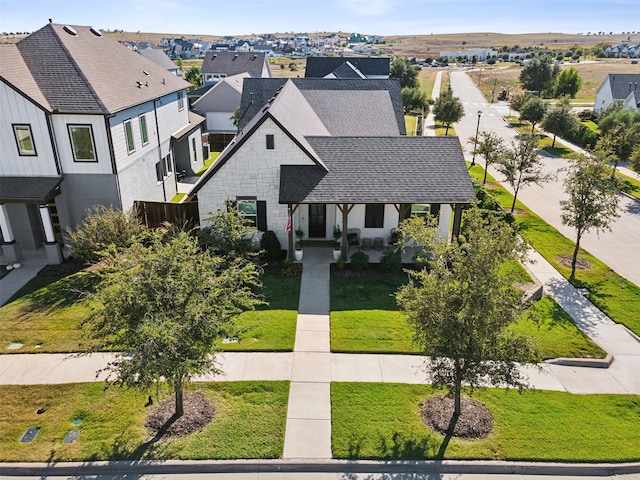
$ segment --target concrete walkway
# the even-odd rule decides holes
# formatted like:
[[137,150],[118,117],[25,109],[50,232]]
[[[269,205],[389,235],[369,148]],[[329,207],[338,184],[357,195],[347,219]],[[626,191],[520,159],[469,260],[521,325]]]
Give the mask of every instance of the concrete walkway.
[[[36,276],[39,271],[47,265],[46,252],[43,249],[39,250],[22,252],[24,257],[20,264],[20,268],[12,270],[0,280],[0,306],[4,305],[12,296],[32,279]],[[6,263],[0,254],[0,264],[4,265]]]
[[[423,124],[423,136],[436,136],[435,127],[435,120],[433,112],[433,106],[430,106],[429,112]],[[441,70],[437,73],[431,95],[431,98],[435,101],[439,97],[441,86],[442,75],[443,71]]]

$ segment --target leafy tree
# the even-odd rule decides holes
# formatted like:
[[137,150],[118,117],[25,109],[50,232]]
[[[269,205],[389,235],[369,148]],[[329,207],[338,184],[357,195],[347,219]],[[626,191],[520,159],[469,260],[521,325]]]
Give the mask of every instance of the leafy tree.
[[505,149],[503,143],[503,139],[493,132],[488,132],[484,131],[479,134],[481,138],[476,147],[476,153],[484,158],[485,162],[485,168],[483,181],[483,185],[486,185],[487,171],[489,166],[498,163],[501,158],[505,153]]
[[501,156],[495,167],[504,175],[507,181],[514,191],[514,199],[510,210],[513,214],[519,191],[522,187],[531,184],[536,184],[540,185],[552,179],[553,176],[545,173],[539,158],[539,137],[534,135],[529,135],[525,136],[520,136],[517,141],[512,141],[511,148],[505,149],[505,154]]
[[568,97],[564,96],[557,105],[546,113],[541,123],[542,128],[554,135],[553,137],[552,148],[555,146],[556,136],[559,135],[563,136],[577,129],[579,125],[579,123],[571,112],[571,106]]
[[197,240],[185,231],[167,239],[157,232],[148,244],[135,243],[126,251],[111,258],[111,268],[106,272],[93,297],[97,307],[85,323],[90,336],[96,341],[95,349],[125,352],[107,366],[113,383],[143,388],[148,388],[164,379],[175,392],[175,417],[183,415],[183,386],[194,375],[217,372],[214,353],[217,342],[233,331],[233,321],[242,311],[252,308],[259,303],[252,292],[260,285],[258,268],[252,263],[229,262],[207,251],[199,251]]
[[536,361],[537,357],[526,338],[508,332],[507,327],[517,320],[523,309],[522,296],[514,287],[514,278],[502,268],[507,260],[523,259],[525,247],[508,223],[484,220],[476,206],[465,212],[463,233],[458,242],[447,243],[436,240],[434,228],[426,227],[422,219],[412,218],[402,223],[401,230],[403,239],[414,239],[429,251],[429,269],[409,272],[410,282],[398,290],[396,299],[415,331],[415,340],[427,357],[426,368],[434,386],[447,388],[455,398],[454,421],[461,415],[461,388],[466,384],[473,388],[486,385],[487,379],[496,384],[525,388],[527,384],[516,363]]
[[520,118],[531,123],[532,125],[532,129],[531,133],[533,134],[535,130],[535,125],[543,119],[546,112],[547,105],[539,96],[529,95],[522,105],[521,105],[519,110]]
[[425,116],[428,112],[429,105],[426,93],[418,87],[412,88],[402,88],[402,98],[405,114],[413,110],[418,110],[425,109]]
[[192,66],[186,71],[184,79],[192,84],[191,90],[199,88],[203,86],[202,75],[199,68],[196,66]]
[[552,92],[555,84],[555,80],[559,72],[559,66],[553,63],[552,57],[546,56],[536,56],[524,66],[520,74],[519,79],[524,89],[532,91],[538,91],[542,95]]
[[146,227],[141,223],[134,210],[124,211],[112,207],[96,206],[87,210],[83,222],[74,228],[67,227],[65,232],[68,240],[68,245],[71,256],[80,261],[87,263],[99,262],[106,254],[109,248],[119,251],[128,247],[147,233]]
[[633,150],[630,159],[632,163],[632,167],[635,171],[640,173],[640,144],[638,144]]
[[464,108],[459,98],[454,96],[449,92],[446,93],[439,96],[434,103],[433,111],[435,120],[446,125],[445,135],[447,136],[450,125],[460,120],[464,114]]
[[619,161],[630,160],[633,150],[640,142],[640,122],[634,123],[634,117],[626,114],[614,114],[607,118],[613,118],[618,120],[616,123],[610,124],[606,121],[602,121],[605,125],[605,129],[596,144],[595,149],[602,156],[607,156],[610,162],[613,162],[613,169],[612,176],[614,175]]
[[563,69],[557,76],[555,88],[555,97],[559,97],[564,95],[568,95],[573,99],[579,90],[582,84],[582,80],[578,72],[573,66],[568,69]]
[[575,278],[576,262],[582,236],[592,228],[598,233],[610,228],[611,222],[618,217],[617,208],[619,199],[615,180],[608,175],[608,167],[607,162],[594,156],[578,155],[570,160],[570,165],[567,169],[568,174],[564,182],[564,190],[568,195],[568,200],[560,200],[562,224],[575,228],[576,238],[576,243],[573,254],[571,268],[571,279]]
[[178,56],[176,60],[176,64],[178,67],[180,71],[184,71],[184,67],[182,58],[180,57],[182,56]]
[[390,78],[400,79],[401,88],[414,88],[418,86],[417,78],[420,71],[420,67],[411,63],[406,57],[400,56],[396,56],[391,63],[390,70]]

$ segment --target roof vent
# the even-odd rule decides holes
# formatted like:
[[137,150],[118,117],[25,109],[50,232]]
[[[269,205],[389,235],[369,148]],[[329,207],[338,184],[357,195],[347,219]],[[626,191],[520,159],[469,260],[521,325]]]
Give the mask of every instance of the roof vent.
[[140,81],[136,81],[138,88],[142,88],[141,87],[143,84],[144,83]]
[[101,32],[98,30],[91,27],[90,30],[91,33],[98,37],[102,37],[103,36]]
[[149,73],[149,72],[145,70],[143,70],[144,75],[147,75],[148,77]]
[[63,25],[63,30],[69,34],[73,36],[77,36],[77,34],[76,30],[71,27],[67,25],[65,25],[64,27]]
[[238,59],[238,54],[235,54],[233,58],[234,58],[234,61],[237,57]]

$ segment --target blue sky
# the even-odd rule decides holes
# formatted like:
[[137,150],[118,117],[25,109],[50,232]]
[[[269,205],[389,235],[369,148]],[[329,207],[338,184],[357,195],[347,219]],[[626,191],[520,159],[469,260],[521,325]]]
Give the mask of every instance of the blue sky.
[[538,33],[543,32],[582,33],[604,31],[618,33],[638,30],[640,26],[640,0],[513,0],[509,2],[501,0],[281,0],[0,0],[0,32],[34,31],[52,19],[57,23],[92,26],[103,29],[167,33],[226,35],[241,35],[254,33],[339,31],[386,35],[481,32],[516,33]]

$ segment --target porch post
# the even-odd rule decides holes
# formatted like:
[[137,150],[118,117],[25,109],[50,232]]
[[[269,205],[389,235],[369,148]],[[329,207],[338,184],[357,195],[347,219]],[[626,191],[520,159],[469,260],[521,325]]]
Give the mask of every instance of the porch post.
[[2,252],[5,259],[8,264],[19,262],[22,260],[22,256],[19,244],[16,242],[7,210],[5,203],[0,204],[0,227],[2,234],[3,241],[2,242]]
[[293,229],[294,231],[293,224],[293,213],[292,204],[289,203],[287,209],[288,207],[288,217],[287,221],[288,231],[288,245],[287,258],[293,260],[294,256],[293,249],[294,251]]
[[454,204],[454,219],[453,224],[451,241],[456,240],[460,234],[460,230],[462,210],[462,204]]
[[39,211],[46,239],[45,249],[47,256],[48,265],[58,265],[62,263],[64,258],[62,254],[61,247],[56,240],[50,213],[49,208],[47,204],[39,204]]
[[348,244],[347,239],[348,219],[348,215],[349,211],[348,204],[343,204],[341,209],[342,215],[342,224],[341,247],[341,254],[343,259],[346,260],[348,257]]

